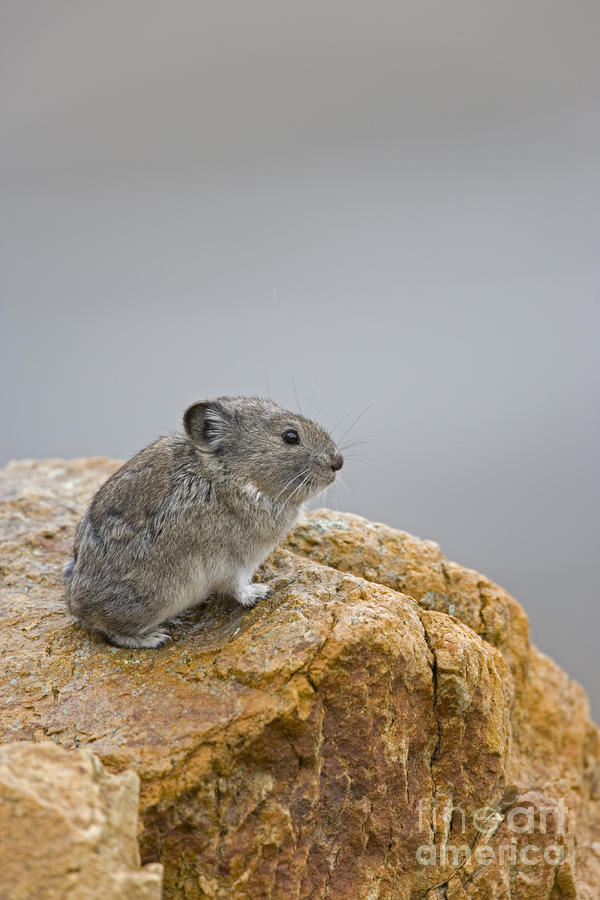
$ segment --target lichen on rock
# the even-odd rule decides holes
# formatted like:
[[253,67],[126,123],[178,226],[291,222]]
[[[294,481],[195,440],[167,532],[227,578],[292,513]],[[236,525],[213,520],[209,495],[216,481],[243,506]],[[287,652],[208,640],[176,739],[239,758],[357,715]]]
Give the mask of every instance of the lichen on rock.
[[117,650],[79,628],[65,610],[60,575],[76,523],[93,491],[117,464],[98,459],[12,463],[0,474],[0,496],[6,525],[0,547],[3,689],[0,740],[54,742],[68,748],[89,747],[113,773],[132,768],[140,776],[140,844],[143,862],[163,862],[166,898],[346,898],[372,900],[427,898],[532,898],[593,900],[600,893],[600,746],[583,691],[529,642],[527,618],[516,600],[483,576],[444,559],[437,545],[354,516],[322,510],[313,513],[265,563],[259,577],[273,587],[273,597],[248,611],[230,601],[210,602],[189,614],[170,645],[157,651]]

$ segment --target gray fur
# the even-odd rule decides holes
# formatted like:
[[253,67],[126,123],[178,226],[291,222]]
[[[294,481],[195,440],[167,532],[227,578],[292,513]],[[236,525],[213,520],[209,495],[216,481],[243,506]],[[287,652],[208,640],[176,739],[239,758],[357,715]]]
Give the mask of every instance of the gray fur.
[[[251,606],[271,593],[267,585],[250,582],[257,567],[294,526],[305,501],[332,483],[344,460],[328,434],[316,424],[260,398],[224,397],[191,406],[184,415],[185,433],[160,438],[123,465],[99,488],[75,533],[74,558],[63,568],[68,608],[81,623],[115,645],[126,647],[158,647],[171,637],[164,623],[213,594],[231,595],[244,606]],[[293,428],[300,437],[300,444],[287,444],[281,435]]]

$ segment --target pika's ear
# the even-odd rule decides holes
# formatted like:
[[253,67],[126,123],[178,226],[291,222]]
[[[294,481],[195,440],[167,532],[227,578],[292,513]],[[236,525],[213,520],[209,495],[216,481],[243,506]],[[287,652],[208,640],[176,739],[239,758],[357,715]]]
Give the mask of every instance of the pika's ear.
[[184,414],[183,422],[186,433],[198,446],[205,450],[214,450],[219,443],[224,434],[228,420],[228,413],[220,403],[212,401],[197,402],[189,407]]

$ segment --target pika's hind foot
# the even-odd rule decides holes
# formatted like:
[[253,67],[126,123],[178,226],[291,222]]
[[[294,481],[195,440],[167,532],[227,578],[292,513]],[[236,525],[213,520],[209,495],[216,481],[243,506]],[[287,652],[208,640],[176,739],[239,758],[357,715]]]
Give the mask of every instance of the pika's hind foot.
[[147,632],[143,634],[134,635],[112,634],[102,632],[102,636],[113,646],[124,648],[139,649],[155,649],[165,644],[171,640],[171,634],[165,630],[160,628],[153,631]]
[[273,593],[271,588],[267,585],[262,583],[252,583],[240,587],[236,592],[234,596],[238,603],[245,607],[252,607],[257,604],[260,600],[268,598]]

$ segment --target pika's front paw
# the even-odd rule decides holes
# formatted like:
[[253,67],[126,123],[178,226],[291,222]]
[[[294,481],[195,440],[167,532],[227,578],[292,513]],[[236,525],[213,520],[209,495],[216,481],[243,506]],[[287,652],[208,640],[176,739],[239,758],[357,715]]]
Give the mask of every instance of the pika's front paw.
[[235,595],[236,600],[244,607],[252,607],[257,604],[260,600],[268,598],[274,592],[268,585],[260,583],[252,583],[241,588]]

